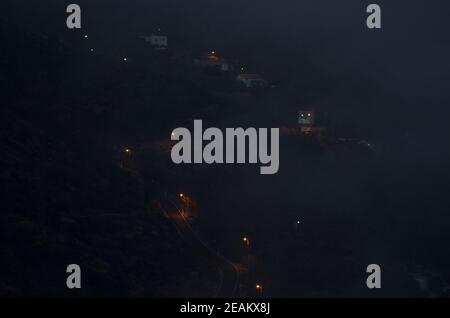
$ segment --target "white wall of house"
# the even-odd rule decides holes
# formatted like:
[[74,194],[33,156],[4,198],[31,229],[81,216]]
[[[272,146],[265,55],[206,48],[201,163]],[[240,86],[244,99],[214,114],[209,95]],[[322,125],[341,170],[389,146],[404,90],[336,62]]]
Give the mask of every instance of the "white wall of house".
[[168,45],[168,37],[163,35],[151,35],[149,36],[144,36],[142,37],[145,41],[149,43],[153,46],[160,47],[167,47]]
[[262,78],[248,78],[241,76],[239,76],[238,75],[237,80],[244,84],[247,88],[265,87],[268,85],[267,81]]

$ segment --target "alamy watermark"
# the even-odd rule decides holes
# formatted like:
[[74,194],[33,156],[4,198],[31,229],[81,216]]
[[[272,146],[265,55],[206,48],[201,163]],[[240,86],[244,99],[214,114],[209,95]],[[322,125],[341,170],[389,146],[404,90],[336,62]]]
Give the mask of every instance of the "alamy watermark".
[[376,264],[371,264],[367,266],[366,272],[370,274],[367,278],[366,283],[367,287],[370,289],[380,289],[381,287],[381,269],[380,265]]
[[67,288],[72,289],[80,289],[81,287],[81,269],[79,265],[77,264],[69,264],[66,269],[66,273],[71,274],[67,277],[66,282],[66,284]]
[[[269,148],[269,138],[268,133],[269,129],[265,128],[248,128],[244,130],[243,128],[226,128],[224,133],[218,128],[211,127],[203,131],[202,120],[194,120],[194,127],[193,138],[189,129],[185,128],[176,128],[171,135],[171,140],[178,141],[173,147],[171,153],[172,161],[176,164],[184,163],[189,164],[193,163],[198,164],[202,163],[213,164],[232,164],[236,163],[240,164],[249,163],[254,164],[259,163],[263,165],[260,169],[260,174],[276,174],[279,169],[279,128],[270,128],[270,151]],[[208,142],[204,147],[204,141]]]
[[81,7],[77,4],[69,4],[66,9],[66,13],[69,13],[68,18],[67,16],[66,22],[67,28],[72,29],[80,29],[81,27]]

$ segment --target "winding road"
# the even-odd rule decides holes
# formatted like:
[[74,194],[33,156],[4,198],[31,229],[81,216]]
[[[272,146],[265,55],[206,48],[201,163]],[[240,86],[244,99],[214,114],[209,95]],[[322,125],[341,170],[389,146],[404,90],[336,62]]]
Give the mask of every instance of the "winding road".
[[239,283],[240,277],[239,270],[235,264],[226,258],[217,251],[210,247],[208,243],[204,241],[192,227],[173,197],[168,196],[160,201],[163,209],[167,216],[172,222],[180,235],[190,247],[203,254],[211,260],[211,263],[216,264],[223,274],[219,287],[217,290],[215,297],[224,298],[239,297]]

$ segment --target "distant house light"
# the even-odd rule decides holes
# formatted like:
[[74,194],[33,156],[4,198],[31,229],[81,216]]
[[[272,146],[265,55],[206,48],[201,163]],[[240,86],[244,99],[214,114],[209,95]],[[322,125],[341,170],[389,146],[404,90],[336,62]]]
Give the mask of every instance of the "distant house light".
[[304,111],[299,111],[298,116],[298,123],[302,126],[313,126],[315,121],[315,118],[314,111],[310,110],[302,110]]

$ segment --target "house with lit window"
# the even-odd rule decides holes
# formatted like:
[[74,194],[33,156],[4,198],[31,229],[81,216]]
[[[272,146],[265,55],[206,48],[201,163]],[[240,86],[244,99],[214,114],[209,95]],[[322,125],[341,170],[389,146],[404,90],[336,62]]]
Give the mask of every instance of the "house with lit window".
[[302,126],[312,126],[314,125],[315,115],[314,111],[312,110],[300,110],[298,113],[298,123]]
[[231,60],[220,57],[215,50],[212,50],[205,55],[201,58],[197,59],[195,59],[195,63],[203,67],[224,72],[234,72],[236,68],[236,61]]
[[322,139],[326,136],[327,132],[326,128],[318,126],[317,127],[316,112],[313,110],[300,110],[298,113],[297,121],[300,127],[300,130],[302,134],[311,135],[313,135],[320,139]]

